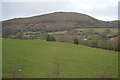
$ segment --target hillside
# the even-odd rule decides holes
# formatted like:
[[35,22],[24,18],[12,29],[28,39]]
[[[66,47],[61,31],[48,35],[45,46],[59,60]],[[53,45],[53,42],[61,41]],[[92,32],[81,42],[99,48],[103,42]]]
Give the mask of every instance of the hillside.
[[41,15],[25,18],[17,18],[5,21],[3,21],[2,28],[2,36],[3,38],[22,39],[33,39],[51,41],[61,42],[74,43],[75,40],[77,40],[78,44],[92,47],[113,50],[117,51],[120,50],[117,45],[118,43],[118,22],[117,20],[113,21],[102,21],[94,18],[88,15],[80,13],[70,12],[54,12],[56,13],[52,13]]
[[3,39],[3,63],[3,73],[2,73],[4,78],[117,78],[118,72],[118,53],[114,51],[105,50],[101,49],[92,48],[68,43],[50,42],[45,41],[33,40],[27,40]]
[[9,29],[10,34],[16,34],[17,32],[26,31],[36,31],[47,32],[51,32],[65,30],[71,30],[77,28],[89,28],[93,27],[98,28],[112,28],[110,27],[114,28],[117,27],[117,23],[115,22],[107,22],[99,20],[96,19],[92,17],[85,14],[72,12],[57,12],[53,13],[47,14],[36,16],[25,18],[17,18],[5,21],[4,20],[2,26],[3,26],[2,30],[3,28],[3,34],[6,34],[8,31]]

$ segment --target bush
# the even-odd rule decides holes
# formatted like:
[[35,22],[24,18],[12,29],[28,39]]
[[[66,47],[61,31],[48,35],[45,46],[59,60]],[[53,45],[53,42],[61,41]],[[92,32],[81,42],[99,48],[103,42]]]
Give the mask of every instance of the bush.
[[47,41],[56,41],[53,35],[47,35]]
[[79,44],[79,41],[76,37],[74,40],[74,44]]

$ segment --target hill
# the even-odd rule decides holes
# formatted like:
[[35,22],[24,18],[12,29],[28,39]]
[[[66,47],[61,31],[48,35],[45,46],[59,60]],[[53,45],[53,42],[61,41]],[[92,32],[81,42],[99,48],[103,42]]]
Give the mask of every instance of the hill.
[[28,31],[36,31],[47,32],[51,32],[65,30],[72,30],[78,28],[112,28],[110,27],[115,28],[117,27],[117,21],[115,22],[110,21],[106,22],[104,21],[98,20],[92,17],[85,14],[72,12],[57,12],[53,13],[47,14],[36,16],[35,16],[27,18],[17,18],[1,22],[4,24],[2,24],[3,28],[2,27],[3,31],[3,35],[7,33],[9,30],[9,34],[15,34],[19,32]]
[[118,53],[114,51],[105,50],[101,49],[92,48],[79,45],[80,46],[73,44],[67,43],[51,42],[35,40],[27,40],[3,39],[3,55],[2,53],[3,59],[3,73],[2,73],[4,78],[117,78],[118,72]]

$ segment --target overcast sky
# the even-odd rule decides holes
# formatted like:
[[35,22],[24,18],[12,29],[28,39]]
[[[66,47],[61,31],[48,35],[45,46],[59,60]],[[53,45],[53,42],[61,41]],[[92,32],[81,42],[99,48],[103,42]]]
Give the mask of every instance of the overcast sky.
[[45,14],[48,13],[63,11],[68,12],[77,12],[86,14],[91,16],[97,19],[107,21],[117,20],[118,18],[118,1],[120,0],[55,0],[57,1],[53,0],[52,1],[50,0],[38,0],[40,1],[36,0],[23,0],[25,1],[21,0],[18,0],[18,2],[16,2],[13,0],[3,0],[2,3],[2,20],[12,19],[13,18],[24,17],[28,17],[32,16]]

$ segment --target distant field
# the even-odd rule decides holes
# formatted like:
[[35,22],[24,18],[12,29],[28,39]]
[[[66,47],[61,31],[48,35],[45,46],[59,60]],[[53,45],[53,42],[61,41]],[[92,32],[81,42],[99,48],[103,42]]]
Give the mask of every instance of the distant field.
[[74,30],[81,31],[87,31],[92,29],[94,32],[99,32],[100,33],[105,32],[106,29],[108,29],[112,32],[110,33],[117,33],[118,31],[118,29],[116,28],[89,28],[91,29],[87,28],[83,28],[83,30],[81,27],[80,29],[76,29]]
[[53,32],[47,33],[51,35],[54,34],[63,34],[69,32],[67,31],[59,31],[57,32]]
[[3,77],[8,78],[12,77],[32,78],[117,78],[118,72],[118,53],[114,51],[105,50],[101,49],[92,48],[78,45],[67,43],[51,42],[35,40],[26,40],[8,39],[3,39],[3,63]]

